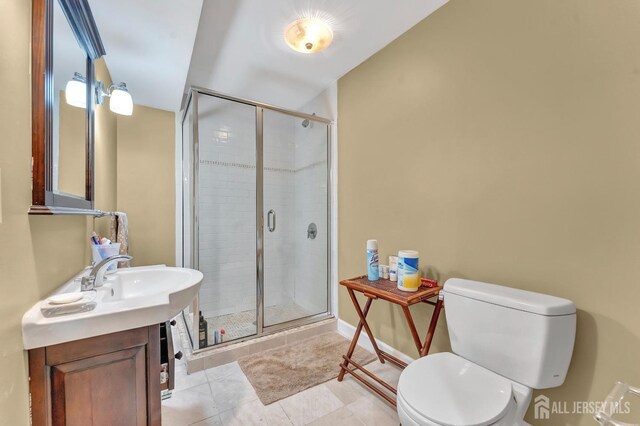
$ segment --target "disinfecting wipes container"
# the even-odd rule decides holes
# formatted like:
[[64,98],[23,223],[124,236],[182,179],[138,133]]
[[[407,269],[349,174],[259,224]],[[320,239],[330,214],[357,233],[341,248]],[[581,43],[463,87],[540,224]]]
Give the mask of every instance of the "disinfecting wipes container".
[[401,250],[398,254],[397,279],[398,284],[397,285],[398,289],[405,291],[416,292],[420,285],[419,268],[418,266],[419,256],[417,251],[409,250]]

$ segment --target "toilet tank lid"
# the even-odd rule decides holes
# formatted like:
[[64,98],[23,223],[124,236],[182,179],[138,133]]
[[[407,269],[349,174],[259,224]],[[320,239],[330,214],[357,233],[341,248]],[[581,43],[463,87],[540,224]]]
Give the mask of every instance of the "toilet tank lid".
[[456,278],[451,278],[445,282],[444,286],[445,308],[446,306],[446,294],[449,293],[493,304],[536,314],[548,316],[570,315],[576,313],[576,308],[573,302],[567,299],[557,297],[488,283]]

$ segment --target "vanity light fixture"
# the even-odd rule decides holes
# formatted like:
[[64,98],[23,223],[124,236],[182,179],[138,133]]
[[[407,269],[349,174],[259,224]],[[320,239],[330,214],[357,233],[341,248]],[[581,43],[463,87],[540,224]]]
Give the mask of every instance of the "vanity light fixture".
[[125,83],[121,82],[117,84],[112,84],[105,90],[104,86],[102,82],[98,82],[97,87],[97,100],[100,105],[104,104],[105,98],[110,96],[110,101],[109,105],[111,111],[117,114],[129,116],[132,115],[133,109],[133,103],[131,95],[128,90]]
[[[124,82],[116,84],[112,84],[105,90],[103,82],[96,81],[96,100],[99,105],[104,104],[106,97],[110,97],[110,110],[117,114],[131,116],[133,111],[133,103],[132,98]],[[65,89],[65,96],[67,104],[77,107],[86,108],[86,78],[76,71],[73,78],[67,82]]]
[[333,32],[327,22],[321,19],[310,17],[306,17],[297,20],[288,25],[284,34],[287,44],[293,49],[299,52],[306,53],[312,53],[319,52],[327,48],[331,43],[333,39]]
[[86,108],[87,93],[86,90],[86,79],[79,73],[75,71],[73,78],[67,82],[65,89],[65,97],[67,104],[73,106],[82,108]]

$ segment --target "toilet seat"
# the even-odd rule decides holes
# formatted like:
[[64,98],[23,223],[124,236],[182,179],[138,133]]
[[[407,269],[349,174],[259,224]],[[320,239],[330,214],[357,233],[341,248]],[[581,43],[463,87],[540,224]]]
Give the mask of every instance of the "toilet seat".
[[514,409],[515,404],[511,381],[497,374],[452,353],[438,353],[414,361],[401,374],[398,386],[398,411],[402,410],[401,418],[410,419],[415,425],[470,426],[483,426],[499,424],[501,419]]

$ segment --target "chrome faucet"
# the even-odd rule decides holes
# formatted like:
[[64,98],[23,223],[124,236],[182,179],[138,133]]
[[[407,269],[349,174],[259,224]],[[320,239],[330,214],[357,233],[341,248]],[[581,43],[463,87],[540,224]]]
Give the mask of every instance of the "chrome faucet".
[[133,259],[131,256],[123,254],[118,254],[106,258],[95,265],[87,276],[81,278],[81,291],[91,291],[103,284],[104,275],[108,266],[113,262],[122,261],[130,261]]

